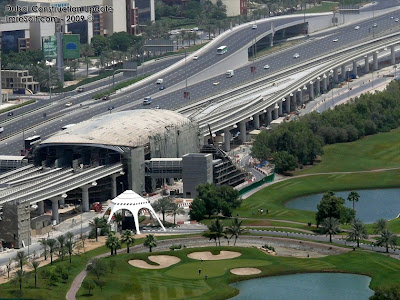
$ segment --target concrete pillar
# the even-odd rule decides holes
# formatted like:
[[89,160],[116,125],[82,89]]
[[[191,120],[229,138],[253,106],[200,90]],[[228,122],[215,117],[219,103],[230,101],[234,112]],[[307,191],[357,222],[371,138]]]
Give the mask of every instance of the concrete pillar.
[[375,50],[375,52],[373,52],[373,70],[378,70],[378,54]]
[[50,199],[52,202],[52,220],[55,220],[57,225],[58,223],[59,225],[59,210],[58,212],[59,206],[59,201],[61,197],[54,197]]
[[267,108],[267,125],[271,123],[272,119],[272,110],[271,108]]
[[255,129],[259,129],[260,127],[260,113],[258,113],[253,116],[254,125]]
[[241,121],[240,124],[240,134],[241,142],[244,143],[247,141],[246,126],[246,121]]
[[297,107],[297,91],[295,91],[291,94],[293,95],[292,98],[291,106],[291,110],[295,110]]
[[391,63],[393,66],[396,62],[396,59],[395,46],[393,45],[390,47],[391,51]]
[[91,185],[86,185],[81,187],[82,191],[82,211],[84,212],[88,212],[89,210],[89,195],[88,190]]
[[281,116],[283,115],[283,100],[282,100],[278,102],[278,107],[279,105],[278,111],[278,115]]
[[167,184],[171,186],[172,185],[174,185],[175,181],[174,182],[174,178],[167,178]]
[[301,88],[299,91],[299,101],[300,105],[303,105],[304,104],[303,99],[303,94]]
[[367,54],[365,57],[365,64],[364,69],[365,73],[368,73],[369,71],[369,57]]
[[314,85],[312,81],[310,81],[308,88],[309,95],[310,101],[314,100]]
[[230,151],[230,137],[231,137],[229,128],[225,128],[227,129],[224,129],[224,149],[226,152]]
[[320,90],[321,84],[321,79],[319,76],[316,81],[316,93],[317,95],[321,94],[321,88]]
[[328,77],[325,73],[323,76],[323,93],[326,93],[328,89]]
[[273,110],[273,119],[275,120],[279,117],[278,113],[279,107],[276,103]]
[[352,74],[356,77],[358,76],[357,63],[356,59],[355,61],[354,59],[353,62]]
[[333,74],[333,82],[334,84],[338,83],[339,79],[338,81],[338,71],[336,67],[333,71],[334,71]]
[[290,113],[291,106],[290,104],[291,100],[291,96],[289,95],[290,96],[286,96],[285,107],[286,113]]
[[343,65],[341,67],[341,81],[345,81],[346,79],[346,67],[347,66]]
[[112,199],[116,198],[117,196],[117,185],[116,178],[121,174],[113,174],[109,177],[111,177],[111,195]]
[[62,208],[65,204],[65,199],[66,198],[62,197],[59,199],[59,204],[61,208],[62,205]]
[[40,215],[43,215],[44,213],[44,201],[41,201],[37,203],[38,207],[38,211]]

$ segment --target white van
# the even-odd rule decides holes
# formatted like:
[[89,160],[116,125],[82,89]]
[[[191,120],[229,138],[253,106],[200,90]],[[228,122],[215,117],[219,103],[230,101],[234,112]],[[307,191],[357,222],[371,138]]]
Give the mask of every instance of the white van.
[[157,79],[156,84],[162,84],[163,83],[163,79]]
[[226,76],[226,78],[230,78],[234,76],[234,70],[227,70],[225,74]]
[[149,97],[145,97],[143,101],[143,105],[147,105],[151,104],[152,101],[151,96],[147,96]]

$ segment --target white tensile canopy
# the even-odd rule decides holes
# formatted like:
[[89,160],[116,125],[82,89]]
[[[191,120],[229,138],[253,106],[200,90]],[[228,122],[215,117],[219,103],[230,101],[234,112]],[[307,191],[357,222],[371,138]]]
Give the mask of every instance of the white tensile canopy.
[[137,234],[140,234],[139,227],[139,223],[138,214],[141,209],[147,209],[157,220],[161,226],[164,231],[166,231],[164,227],[148,200],[142,197],[138,194],[131,190],[127,190],[112,200],[111,200],[109,208],[105,213],[105,217],[109,210],[110,212],[107,221],[109,223],[116,212],[120,210],[127,210],[131,212],[134,218],[135,225]]

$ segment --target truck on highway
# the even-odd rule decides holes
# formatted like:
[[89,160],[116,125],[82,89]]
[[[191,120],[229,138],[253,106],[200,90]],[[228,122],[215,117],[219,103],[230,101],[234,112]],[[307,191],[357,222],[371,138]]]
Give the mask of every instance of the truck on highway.
[[149,97],[145,97],[143,101],[143,105],[147,105],[151,104],[152,101],[151,96],[147,96]]
[[226,76],[226,78],[230,78],[234,76],[234,70],[227,70],[225,74]]
[[4,131],[4,127],[0,126],[0,134]]

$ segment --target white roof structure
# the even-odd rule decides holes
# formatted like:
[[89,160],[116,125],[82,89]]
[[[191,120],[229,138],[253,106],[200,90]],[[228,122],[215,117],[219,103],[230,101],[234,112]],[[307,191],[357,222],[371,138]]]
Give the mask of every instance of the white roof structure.
[[136,109],[98,116],[92,118],[77,124],[74,126],[61,131],[45,140],[40,144],[96,144],[118,146],[136,147],[144,145],[149,142],[149,137],[153,137],[159,134],[163,134],[169,130],[169,127],[178,126],[192,121],[178,113],[169,110],[157,109]]
[[141,209],[147,209],[157,220],[161,226],[164,231],[166,231],[165,228],[156,214],[154,210],[148,200],[142,197],[133,191],[131,190],[126,190],[111,201],[109,208],[105,213],[105,216],[110,211],[107,221],[109,224],[114,214],[120,210],[127,210],[131,212],[134,218],[135,225],[137,234],[140,234],[139,225],[139,219],[138,214]]

